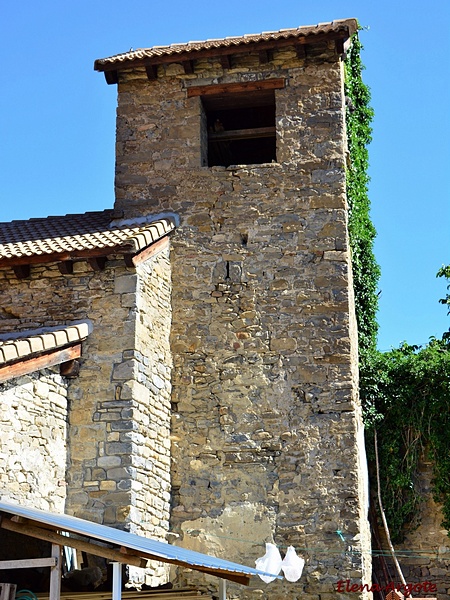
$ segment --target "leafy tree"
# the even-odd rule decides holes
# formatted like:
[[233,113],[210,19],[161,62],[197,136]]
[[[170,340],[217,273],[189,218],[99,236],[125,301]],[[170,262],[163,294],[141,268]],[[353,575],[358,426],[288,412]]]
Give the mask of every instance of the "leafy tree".
[[[445,277],[447,280],[447,293],[445,297],[439,300],[440,303],[446,305],[448,308],[448,313],[450,316],[450,265],[442,266],[437,273],[436,277]],[[449,332],[444,335],[448,336]]]
[[[422,500],[416,486],[419,459],[426,452],[433,465],[434,499],[442,504],[444,517],[443,526],[450,531],[450,458],[448,438],[450,427],[450,336],[445,333],[441,339],[431,338],[429,343],[423,347],[406,344],[388,352],[371,352],[361,370],[360,388],[365,417],[369,458],[373,458],[373,429],[377,429],[383,502],[393,542],[400,541],[403,537],[406,524],[410,527],[418,523],[419,505]],[[450,277],[450,267],[442,267],[439,276]],[[444,303],[449,304],[449,294]]]
[[[443,504],[444,520],[443,525],[450,531],[450,453],[448,449],[448,434],[450,423],[450,330],[440,339],[433,339],[424,347],[404,344],[397,349],[384,353],[376,351],[378,325],[376,318],[378,303],[377,289],[380,271],[373,253],[373,244],[376,233],[370,218],[370,203],[368,195],[368,145],[371,140],[373,111],[370,105],[370,91],[362,80],[361,42],[355,33],[345,61],[345,91],[347,104],[346,117],[349,157],[347,172],[347,187],[349,230],[356,312],[359,338],[360,373],[360,390],[366,427],[368,452],[373,451],[373,434],[375,427],[377,432],[383,502],[393,542],[402,538],[406,524],[414,525],[417,521],[421,499],[416,487],[418,461],[426,451],[433,463],[435,499]],[[450,265],[441,268],[436,276],[450,280]],[[450,314],[450,282],[447,295],[439,301],[447,306]]]

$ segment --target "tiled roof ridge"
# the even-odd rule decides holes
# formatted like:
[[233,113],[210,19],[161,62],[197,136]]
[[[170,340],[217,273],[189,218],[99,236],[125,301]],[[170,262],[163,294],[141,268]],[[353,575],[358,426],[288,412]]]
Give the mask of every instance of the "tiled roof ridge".
[[357,20],[353,18],[336,20],[329,22],[272,31],[213,39],[209,39],[202,41],[193,41],[138,49],[95,60],[94,69],[101,70],[105,65],[148,58],[156,58],[163,55],[171,55],[227,47],[237,46],[266,41],[274,41],[284,39],[335,32],[346,29],[351,36],[358,28]]
[[42,328],[11,334],[0,334],[0,365],[4,365],[39,354],[80,342],[87,338],[93,329],[91,321],[87,320],[82,320],[66,325]]

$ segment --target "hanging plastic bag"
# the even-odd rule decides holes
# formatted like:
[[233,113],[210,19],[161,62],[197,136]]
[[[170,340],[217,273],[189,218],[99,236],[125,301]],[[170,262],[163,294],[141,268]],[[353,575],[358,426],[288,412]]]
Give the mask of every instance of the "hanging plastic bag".
[[303,558],[297,555],[293,546],[289,546],[287,550],[286,554],[282,562],[281,568],[283,571],[285,578],[290,582],[295,582],[299,580],[302,574],[305,562]]
[[257,569],[266,573],[273,574],[273,576],[270,576],[258,575],[266,584],[276,579],[277,575],[280,573],[282,565],[282,559],[278,549],[273,543],[266,543],[266,552],[264,556],[255,560]]

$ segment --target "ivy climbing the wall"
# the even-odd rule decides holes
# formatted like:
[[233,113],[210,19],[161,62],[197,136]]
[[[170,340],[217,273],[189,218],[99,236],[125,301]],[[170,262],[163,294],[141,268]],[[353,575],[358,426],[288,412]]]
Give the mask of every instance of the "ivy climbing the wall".
[[[420,458],[430,459],[433,465],[433,481],[434,497],[442,506],[444,518],[442,525],[450,532],[450,454],[448,450],[448,433],[450,429],[450,332],[444,333],[441,339],[432,339],[426,347],[404,344],[398,349],[383,353],[377,351],[376,344],[378,327],[376,317],[378,306],[377,288],[380,272],[373,253],[373,244],[376,233],[370,218],[370,204],[368,196],[368,145],[371,140],[371,121],[374,113],[370,107],[370,92],[362,81],[361,45],[357,33],[347,54],[345,65],[345,90],[347,101],[346,117],[349,154],[349,164],[347,172],[347,192],[349,207],[349,228],[356,310],[359,336],[360,372],[360,392],[366,429],[366,438],[369,460],[374,458],[374,428],[377,432],[382,499],[393,543],[401,541],[407,529],[419,523],[421,498],[416,484]],[[443,266],[437,276],[450,279],[450,266]],[[450,292],[440,302],[450,307]]]
[[376,317],[378,306],[377,290],[380,271],[373,252],[373,245],[376,232],[370,218],[370,203],[368,195],[368,153],[367,146],[371,140],[373,111],[370,105],[370,91],[362,80],[363,67],[360,54],[362,46],[356,33],[347,54],[345,65],[346,118],[349,158],[347,173],[347,196],[349,207],[349,229],[355,298],[356,315],[358,327],[360,361],[364,364],[369,353],[375,350],[378,327]]

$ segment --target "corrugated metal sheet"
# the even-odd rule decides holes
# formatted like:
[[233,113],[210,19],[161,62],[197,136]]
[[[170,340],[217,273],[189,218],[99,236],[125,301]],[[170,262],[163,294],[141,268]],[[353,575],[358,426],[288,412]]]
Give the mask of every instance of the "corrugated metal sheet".
[[[179,588],[175,587],[170,589],[157,589],[141,591],[131,590],[133,591],[122,591],[121,596],[123,600],[213,600],[211,595],[200,591],[194,588]],[[60,600],[112,600],[112,592],[97,592],[61,592],[60,596]],[[36,594],[38,600],[49,600],[49,594],[40,593]]]
[[289,29],[285,29],[241,36],[190,42],[165,46],[157,46],[139,49],[96,60],[93,68],[102,72],[109,65],[116,64],[118,68],[125,63],[143,59],[158,59],[158,57],[173,55],[175,60],[177,55],[223,48],[231,48],[248,45],[254,43],[281,40],[291,38],[297,38],[321,34],[334,33],[341,31],[347,31],[350,37],[357,29],[357,19],[344,19],[331,22]]
[[95,540],[126,548],[144,554],[151,554],[163,562],[177,561],[189,568],[201,570],[220,577],[226,577],[226,573],[251,576],[252,575],[275,575],[262,572],[252,568],[208,555],[144,537],[103,525],[95,523],[72,516],[52,513],[3,501],[0,501],[0,512],[16,515],[49,526],[54,529],[88,537]]

